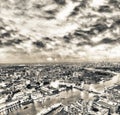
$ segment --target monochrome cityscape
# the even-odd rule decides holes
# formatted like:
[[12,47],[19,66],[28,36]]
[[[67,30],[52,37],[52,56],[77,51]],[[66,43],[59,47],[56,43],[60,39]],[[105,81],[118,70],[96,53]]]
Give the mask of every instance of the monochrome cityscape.
[[120,0],[0,0],[0,115],[120,115]]
[[10,65],[1,65],[0,68],[0,114],[3,115],[119,115],[120,113],[120,63],[108,63],[102,62],[104,63],[89,63],[73,64],[75,63],[67,64],[32,64]]

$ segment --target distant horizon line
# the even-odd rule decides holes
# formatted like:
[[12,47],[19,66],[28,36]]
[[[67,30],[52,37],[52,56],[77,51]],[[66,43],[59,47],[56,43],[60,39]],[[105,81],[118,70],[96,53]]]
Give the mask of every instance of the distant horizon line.
[[21,63],[23,62],[13,63],[3,63],[5,62],[1,63],[0,64],[1,65],[18,65],[27,64],[25,65],[30,64],[75,64],[88,63],[120,63],[120,61],[83,61],[79,62],[81,61],[77,62],[78,61],[72,62],[73,61],[69,62],[25,62]]

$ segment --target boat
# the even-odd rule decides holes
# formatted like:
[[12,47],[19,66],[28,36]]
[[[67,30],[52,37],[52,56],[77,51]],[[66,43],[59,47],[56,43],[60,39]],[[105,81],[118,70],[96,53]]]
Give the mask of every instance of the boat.
[[28,107],[29,106],[25,106],[24,109],[27,109]]

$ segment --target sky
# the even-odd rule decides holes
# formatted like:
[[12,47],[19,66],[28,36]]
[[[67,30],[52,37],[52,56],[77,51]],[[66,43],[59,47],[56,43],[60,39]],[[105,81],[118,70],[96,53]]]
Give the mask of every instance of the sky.
[[32,63],[67,62],[89,62],[87,61],[98,62],[103,61],[116,62],[120,61],[120,4],[120,0],[98,0],[81,0],[39,0],[0,0],[0,63]]

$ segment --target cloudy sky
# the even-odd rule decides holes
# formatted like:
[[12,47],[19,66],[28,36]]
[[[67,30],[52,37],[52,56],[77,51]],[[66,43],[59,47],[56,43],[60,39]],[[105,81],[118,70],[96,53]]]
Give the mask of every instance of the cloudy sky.
[[48,62],[71,62],[92,61],[120,61],[120,4],[120,0],[0,0],[0,63],[25,63]]

